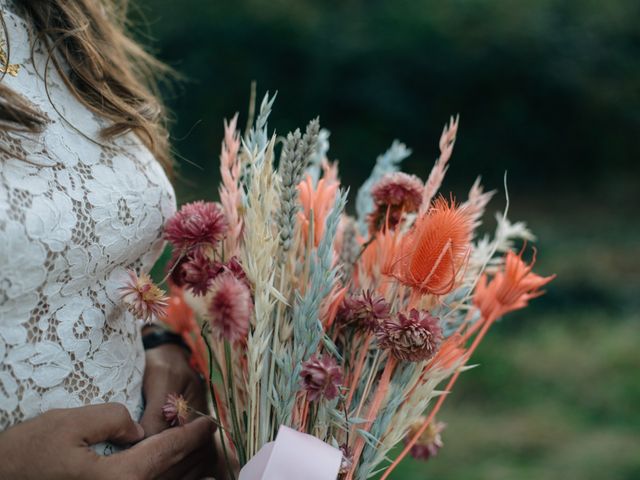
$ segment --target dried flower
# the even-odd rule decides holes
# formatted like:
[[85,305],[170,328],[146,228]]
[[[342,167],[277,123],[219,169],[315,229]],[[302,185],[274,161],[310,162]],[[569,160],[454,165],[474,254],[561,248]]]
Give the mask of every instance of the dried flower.
[[342,453],[342,458],[340,468],[338,473],[340,478],[348,473],[353,467],[353,453],[350,447],[346,444],[342,444],[339,448]]
[[170,289],[170,295],[167,302],[168,304],[165,317],[164,322],[172,331],[181,335],[189,335],[192,333],[199,333],[199,328],[195,318],[195,314],[191,307],[185,302],[183,289],[171,284]]
[[166,309],[168,305],[168,298],[165,294],[165,291],[155,285],[148,274],[142,272],[139,277],[132,269],[128,271],[129,278],[125,285],[119,289],[122,301],[130,312],[138,319],[150,324],[153,320],[165,318],[166,313]]
[[326,220],[335,202],[335,197],[338,192],[339,184],[335,181],[328,181],[324,179],[319,180],[315,188],[311,176],[307,175],[305,179],[297,186],[299,194],[299,200],[303,210],[297,213],[301,227],[305,244],[308,240],[309,232],[313,219],[313,236],[314,246],[318,246],[323,236]]
[[181,250],[189,249],[196,246],[207,245],[214,245],[223,238],[228,226],[223,212],[221,208],[217,203],[198,201],[191,203],[185,204],[175,215],[168,220],[165,226],[165,238],[177,248]]
[[401,221],[403,214],[417,211],[421,204],[423,193],[423,183],[418,177],[401,172],[393,172],[385,175],[372,189],[372,195],[376,208],[369,216],[370,231],[374,232],[387,227],[393,229]]
[[393,172],[385,175],[372,189],[372,196],[376,205],[381,206],[390,206],[397,207],[407,212],[412,212],[417,210],[421,204],[423,192],[423,183],[418,177],[401,172]]
[[412,308],[408,315],[400,313],[383,322],[377,332],[378,341],[381,348],[389,350],[398,360],[411,361],[420,361],[427,360],[434,356],[438,349],[443,338],[442,332],[437,318],[431,315],[426,311],[420,311]]
[[521,256],[510,250],[506,255],[503,270],[496,273],[490,282],[486,274],[482,275],[476,287],[474,298],[474,303],[479,309],[485,319],[492,318],[498,318],[512,311],[526,307],[530,299],[541,296],[544,292],[539,289],[554,279],[555,275],[543,277],[531,272],[535,262],[535,257],[529,266],[522,260]]
[[330,356],[325,354],[321,358],[315,355],[303,363],[303,367],[300,374],[303,390],[306,391],[308,400],[315,401],[323,397],[328,400],[332,400],[338,396],[340,387],[342,383],[342,372],[336,361]]
[[206,294],[214,278],[224,270],[224,265],[209,258],[203,249],[198,248],[183,258],[179,257],[173,261],[178,261],[177,265],[171,267],[172,271],[171,278],[177,286],[183,286],[190,290],[194,295],[198,296]]
[[362,295],[352,296],[345,298],[338,312],[338,319],[344,324],[354,324],[369,331],[375,331],[381,323],[389,318],[390,314],[390,306],[384,297],[376,294],[372,290],[362,291]]
[[206,345],[200,333],[200,328],[195,317],[195,313],[190,306],[185,302],[183,289],[171,284],[170,295],[166,316],[163,322],[174,332],[180,334],[191,352],[190,363],[191,367],[199,373],[208,378],[208,356],[206,350]]
[[[410,448],[410,453],[414,458],[425,461],[432,457],[436,456],[443,444],[441,437],[441,432],[446,428],[446,424],[442,422],[436,422],[432,421],[425,430],[418,438],[417,442]],[[415,422],[411,427],[405,440],[407,444],[424,424],[425,418],[421,416],[421,419]]]
[[459,274],[468,257],[474,221],[467,210],[447,201],[441,197],[434,201],[432,208],[424,215],[417,219],[413,229],[402,241],[395,255],[395,261],[387,268],[383,267],[383,273],[394,277],[402,283],[411,287],[423,294],[443,295],[450,292],[454,289],[459,278]]
[[233,256],[227,263],[223,265],[224,269],[232,274],[236,278],[246,284],[247,288],[251,288],[247,275],[239,261],[237,257]]
[[244,340],[248,333],[253,304],[250,291],[245,282],[237,278],[232,273],[223,273],[216,278],[212,286],[212,296],[209,304],[208,311],[210,317],[212,330],[221,338],[233,342]]
[[167,269],[171,284],[181,288],[185,286],[184,273],[183,275],[182,265],[190,260],[191,257],[188,255],[184,255],[179,252],[174,252],[172,257],[169,261],[167,265]]
[[189,410],[189,405],[182,395],[171,393],[167,395],[165,406],[162,407],[162,411],[165,421],[171,426],[181,426],[186,423]]

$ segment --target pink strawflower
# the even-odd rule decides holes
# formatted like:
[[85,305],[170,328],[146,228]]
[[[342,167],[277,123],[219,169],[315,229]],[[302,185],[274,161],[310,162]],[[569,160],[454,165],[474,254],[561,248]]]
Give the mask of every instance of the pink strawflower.
[[370,230],[375,231],[388,228],[393,229],[401,221],[403,214],[417,211],[421,205],[424,187],[422,182],[418,177],[401,172],[394,172],[385,175],[372,189],[372,195],[376,208],[369,216]]
[[337,315],[338,320],[346,324],[351,324],[365,329],[369,331],[376,331],[380,323],[388,319],[390,315],[390,306],[384,297],[376,294],[372,291],[368,290],[357,296],[346,297],[341,305]]
[[227,230],[228,225],[221,207],[217,203],[209,202],[198,201],[186,204],[172,217],[166,222],[164,233],[166,239],[174,245],[177,249],[186,250],[196,246],[209,245],[216,245],[224,236]]
[[162,289],[155,285],[148,274],[142,272],[139,277],[132,269],[128,271],[129,278],[123,287],[119,288],[122,302],[133,315],[138,319],[146,323],[150,323],[157,319],[161,319],[165,317],[168,304],[168,298]]
[[227,272],[220,275],[215,279],[211,289],[213,293],[208,308],[212,329],[219,337],[232,342],[242,341],[247,337],[253,305],[250,291],[246,283],[236,277],[231,273]]
[[[410,454],[415,458],[421,460],[427,460],[435,456],[443,445],[441,433],[447,425],[442,422],[436,422],[432,421],[420,436],[417,441],[410,450]],[[410,429],[404,442],[408,443],[423,425],[425,419],[423,418],[414,423]]]
[[326,354],[321,357],[315,356],[303,363],[303,367],[300,375],[303,389],[307,394],[308,401],[314,401],[324,397],[328,400],[332,400],[338,396],[340,387],[342,383],[342,373],[340,368],[332,357]]
[[399,360],[416,362],[430,359],[437,351],[443,339],[442,331],[437,318],[431,315],[427,311],[412,309],[408,315],[400,313],[381,323],[377,335],[380,348],[387,349]]
[[171,393],[167,395],[165,406],[162,407],[162,411],[165,421],[172,426],[181,426],[186,423],[189,410],[189,405],[182,395]]

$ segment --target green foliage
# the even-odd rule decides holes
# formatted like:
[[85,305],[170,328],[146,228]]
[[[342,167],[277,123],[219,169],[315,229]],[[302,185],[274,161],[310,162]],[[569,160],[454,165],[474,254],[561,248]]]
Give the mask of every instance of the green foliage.
[[[213,172],[222,133],[222,118],[240,110],[245,119],[250,80],[257,80],[260,92],[279,90],[276,128],[281,135],[319,113],[322,124],[332,131],[332,155],[342,160],[341,171],[346,184],[360,186],[377,155],[385,150],[394,138],[399,138],[415,152],[405,167],[424,176],[437,154],[437,138],[449,114],[461,113],[461,130],[447,185],[466,188],[473,179],[469,172],[481,171],[489,187],[501,187],[502,172],[509,169],[511,186],[533,192],[567,189],[590,194],[595,191],[625,200],[635,194],[631,177],[620,172],[638,172],[640,145],[635,136],[640,126],[640,71],[637,20],[640,16],[640,3],[629,0],[600,2],[584,0],[520,0],[393,1],[241,0],[230,2],[197,0],[144,0],[139,2],[160,55],[188,79],[169,102],[179,120],[174,131],[176,150],[208,172]],[[184,175],[190,181],[200,172],[185,164]]]

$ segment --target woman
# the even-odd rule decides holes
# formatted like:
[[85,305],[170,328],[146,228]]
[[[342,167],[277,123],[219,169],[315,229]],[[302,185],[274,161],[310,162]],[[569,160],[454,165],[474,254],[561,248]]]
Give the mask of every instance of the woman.
[[[211,425],[204,418],[167,431],[160,411],[168,392],[183,393],[195,406],[206,407],[201,381],[188,366],[187,354],[181,346],[163,341],[171,338],[152,331],[154,347],[144,352],[139,327],[120,304],[118,290],[128,269],[149,270],[162,250],[161,227],[175,209],[173,190],[165,174],[170,168],[164,111],[152,88],[153,72],[162,71],[162,65],[145,53],[124,31],[125,8],[114,0],[0,0],[3,28],[0,58],[0,321],[0,478],[201,478],[203,459],[211,456]],[[114,454],[113,444],[133,447]]]

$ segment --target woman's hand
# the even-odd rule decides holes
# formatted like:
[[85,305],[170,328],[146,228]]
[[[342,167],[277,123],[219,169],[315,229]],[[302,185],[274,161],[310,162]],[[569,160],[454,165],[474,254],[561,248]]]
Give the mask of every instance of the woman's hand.
[[[146,364],[143,385],[143,392],[146,402],[145,411],[140,422],[144,429],[146,436],[154,435],[164,431],[169,427],[163,416],[162,408],[169,393],[181,394],[192,408],[204,413],[208,412],[207,406],[206,385],[200,377],[190,366],[188,352],[180,346],[172,344],[165,344],[146,351]],[[212,473],[212,468],[216,461],[215,449],[212,440],[190,456],[191,467],[187,474],[182,473],[176,477],[171,471],[161,478],[168,480],[174,478],[185,479],[199,479]]]
[[143,382],[143,393],[145,400],[145,410],[140,422],[147,436],[153,435],[165,430],[170,427],[165,420],[161,409],[166,403],[167,395],[171,393],[181,394],[192,408],[203,413],[208,413],[206,391],[206,385],[202,378],[192,369],[189,363],[189,352],[179,345],[171,344],[165,344],[146,351],[146,363]]
[[[148,480],[165,477],[168,472],[176,478],[183,478],[191,468],[191,460],[203,446],[211,442],[212,432],[212,423],[206,419],[198,419],[182,427],[174,428],[143,440],[145,434],[141,426],[132,420],[127,409],[121,404],[113,403],[76,408],[52,410],[0,433],[0,479],[46,480],[80,479],[95,480]],[[139,442],[130,449],[105,457],[99,456],[89,446],[106,441],[122,445]]]

